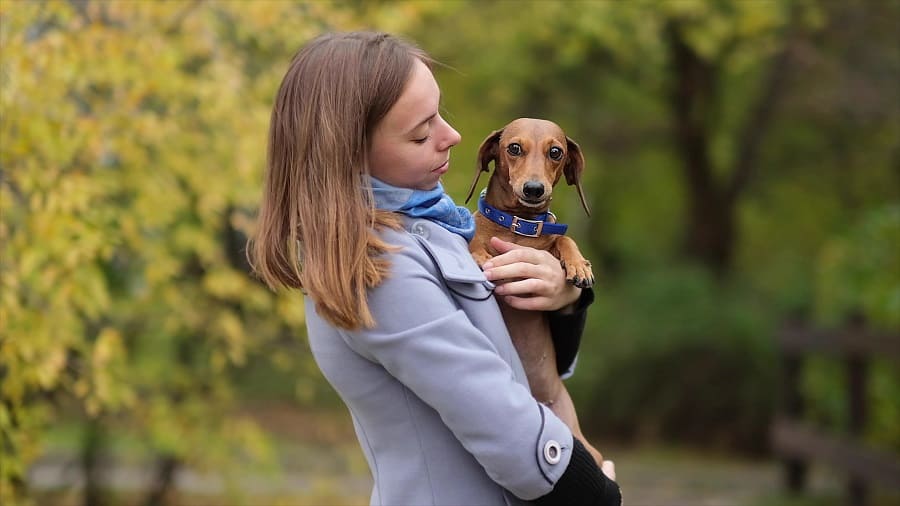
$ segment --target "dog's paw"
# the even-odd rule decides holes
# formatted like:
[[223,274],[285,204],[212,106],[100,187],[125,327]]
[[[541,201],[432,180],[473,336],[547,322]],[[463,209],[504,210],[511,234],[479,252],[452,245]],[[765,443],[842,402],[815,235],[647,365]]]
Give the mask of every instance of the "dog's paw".
[[566,272],[567,281],[580,288],[590,288],[594,283],[595,279],[592,271],[591,264],[588,260],[583,259],[574,263],[564,264],[563,266]]

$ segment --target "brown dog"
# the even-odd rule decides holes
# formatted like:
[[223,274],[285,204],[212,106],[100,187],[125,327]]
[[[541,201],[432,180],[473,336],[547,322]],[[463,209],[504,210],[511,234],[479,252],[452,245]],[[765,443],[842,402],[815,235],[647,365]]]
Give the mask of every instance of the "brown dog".
[[[494,169],[486,189],[479,200],[479,211],[475,213],[476,231],[469,248],[479,267],[496,254],[489,242],[492,236],[511,242],[549,251],[560,260],[569,281],[582,288],[590,287],[594,281],[591,265],[581,254],[574,240],[564,235],[566,226],[558,224],[555,217],[549,210],[553,188],[564,174],[568,185],[575,185],[585,212],[590,215],[580,183],[585,161],[580,148],[556,123],[540,119],[520,118],[491,133],[480,146],[475,176],[466,199],[470,200],[482,172],[489,172],[489,163],[494,162]],[[546,317],[540,313],[519,310],[500,304],[513,341],[525,369],[534,398],[547,405],[568,424],[601,465],[603,456],[587,442],[580,430],[572,401],[559,376],[552,342]]]
[[483,201],[488,207],[479,206],[479,211],[475,213],[476,233],[470,244],[470,252],[480,266],[496,253],[489,246],[490,236],[496,236],[507,241],[549,251],[561,261],[568,279],[581,288],[592,286],[594,279],[590,262],[583,257],[573,239],[558,234],[566,230],[555,224],[556,218],[549,210],[553,188],[563,174],[568,184],[576,186],[585,212],[590,215],[580,182],[584,166],[584,158],[578,144],[566,136],[559,126],[547,120],[520,118],[493,132],[483,141],[478,154],[479,165],[465,202],[470,200],[482,172],[489,172],[489,163],[494,161],[494,171],[489,181]]

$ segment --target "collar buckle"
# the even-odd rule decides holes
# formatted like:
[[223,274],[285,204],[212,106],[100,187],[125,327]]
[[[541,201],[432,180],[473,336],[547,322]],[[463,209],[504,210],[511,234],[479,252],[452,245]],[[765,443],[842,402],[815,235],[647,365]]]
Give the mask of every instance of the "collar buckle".
[[[514,215],[512,222],[509,228],[510,231],[518,235],[535,238],[540,236],[543,228],[544,222],[542,221],[524,219]],[[530,225],[529,230],[524,232],[519,229],[522,228],[523,223]],[[534,232],[529,233],[530,229]]]

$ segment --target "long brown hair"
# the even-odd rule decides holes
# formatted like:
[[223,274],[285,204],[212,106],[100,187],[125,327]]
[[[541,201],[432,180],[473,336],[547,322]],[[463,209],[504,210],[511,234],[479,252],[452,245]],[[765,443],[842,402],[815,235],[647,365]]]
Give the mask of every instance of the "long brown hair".
[[366,289],[377,285],[386,275],[389,265],[382,255],[392,248],[377,237],[375,227],[400,225],[395,215],[376,210],[363,175],[368,173],[367,154],[374,129],[400,97],[417,58],[430,65],[428,55],[410,43],[385,33],[356,32],[323,34],[306,44],[294,57],[278,91],[271,117],[265,186],[256,230],[248,245],[248,256],[256,274],[271,288],[285,287],[302,289],[315,303],[318,314],[335,326],[351,330],[375,325],[366,300]]

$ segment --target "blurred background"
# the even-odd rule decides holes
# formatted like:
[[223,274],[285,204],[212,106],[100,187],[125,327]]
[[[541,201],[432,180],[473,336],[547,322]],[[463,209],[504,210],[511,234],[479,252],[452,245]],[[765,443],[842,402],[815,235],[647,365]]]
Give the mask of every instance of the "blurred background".
[[379,29],[407,36],[445,65],[437,67],[445,117],[463,134],[444,186],[461,204],[474,173],[476,148],[491,131],[520,116],[551,118],[582,146],[586,156],[585,190],[593,215],[586,218],[573,189],[560,183],[554,209],[593,262],[598,280],[575,376],[568,381],[586,434],[617,466],[627,505],[900,504],[900,367],[900,43],[900,2],[894,0],[362,1],[1,1],[0,15],[0,503],[63,505],[367,505],[371,481],[345,409],[316,368],[307,347],[300,293],[272,293],[249,275],[243,249],[260,200],[269,114],[275,92],[293,54],[308,39],[328,30]]

